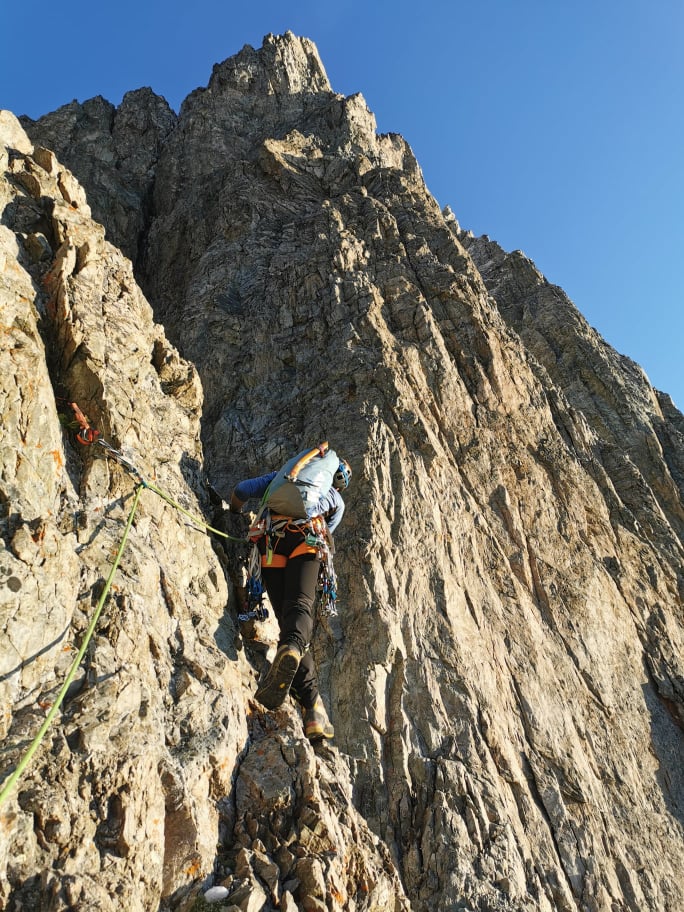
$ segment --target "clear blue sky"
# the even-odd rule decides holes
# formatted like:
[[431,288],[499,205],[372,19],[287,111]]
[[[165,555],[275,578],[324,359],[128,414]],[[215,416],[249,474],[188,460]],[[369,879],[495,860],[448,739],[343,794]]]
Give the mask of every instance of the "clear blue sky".
[[684,411],[684,374],[680,352],[684,335],[684,8],[683,0],[467,0],[410,1],[406,0],[320,0],[233,2],[226,0],[142,0],[111,3],[36,1],[6,25],[0,38],[0,107],[37,117],[74,99],[81,101],[99,94],[117,105],[126,91],[148,85],[177,109],[190,90],[207,84],[213,64],[233,55],[246,43],[259,47],[265,34],[292,31],[315,41],[334,90],[347,95],[360,91],[376,116],[380,132],[400,132],[413,147],[430,190],[442,206],[449,204],[463,227],[496,239],[506,250],[523,249],[550,281],[562,286],[588,320],[614,348],[639,362],[655,386],[669,393]]

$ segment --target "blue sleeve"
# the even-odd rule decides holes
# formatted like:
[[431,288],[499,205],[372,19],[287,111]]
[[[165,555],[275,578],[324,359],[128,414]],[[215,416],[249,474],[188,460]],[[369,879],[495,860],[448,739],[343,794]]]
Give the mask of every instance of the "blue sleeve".
[[344,511],[345,505],[340,494],[336,489],[331,487],[326,495],[320,498],[318,506],[321,514],[325,517],[330,533],[333,533],[341,521]]
[[278,472],[274,471],[268,474],[240,481],[235,487],[233,492],[238,500],[243,502],[253,498],[261,498],[265,492],[268,486]]

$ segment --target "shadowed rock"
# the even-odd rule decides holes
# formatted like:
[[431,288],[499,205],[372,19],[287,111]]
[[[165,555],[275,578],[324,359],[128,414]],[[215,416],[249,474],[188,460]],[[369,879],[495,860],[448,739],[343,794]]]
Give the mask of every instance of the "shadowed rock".
[[144,491],[125,560],[89,653],[81,685],[3,810],[0,898],[12,908],[42,901],[48,908],[200,909],[209,883],[228,887],[228,902],[243,909],[588,910],[675,912],[684,904],[683,847],[682,416],[633,363],[614,352],[527,259],[465,234],[427,192],[416,160],[400,135],[380,136],[362,97],[335,94],[312,43],[287,33],[216,66],[207,87],[191,93],[176,116],[146,90],[128,95],[118,110],[98,99],[25,124],[31,142],[11,115],[3,115],[0,250],[5,398],[0,491],[3,542],[0,617],[12,649],[2,648],[4,770],[11,770],[61,680],[118,542],[135,482],[121,466],[78,446],[58,422],[64,398],[77,401],[107,438],[193,514],[208,516],[207,476],[225,497],[236,480],[278,466],[309,443],[327,439],[353,464],[354,480],[336,542],[340,616],[318,624],[314,648],[337,745],[314,754],[293,705],[271,715],[250,701],[274,625],[245,640],[236,629],[232,558],[150,491]]

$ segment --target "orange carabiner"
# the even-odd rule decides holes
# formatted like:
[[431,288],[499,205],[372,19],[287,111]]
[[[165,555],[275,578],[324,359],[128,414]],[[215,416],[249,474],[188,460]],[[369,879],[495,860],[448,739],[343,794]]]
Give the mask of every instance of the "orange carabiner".
[[80,409],[76,403],[72,401],[71,405],[76,422],[80,425],[80,429],[76,436],[77,441],[83,445],[89,445],[97,441],[100,436],[100,432],[90,426],[89,420]]

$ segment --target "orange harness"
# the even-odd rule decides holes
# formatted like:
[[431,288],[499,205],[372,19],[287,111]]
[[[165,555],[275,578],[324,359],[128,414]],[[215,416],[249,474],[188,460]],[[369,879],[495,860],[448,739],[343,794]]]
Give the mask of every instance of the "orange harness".
[[[318,516],[298,523],[288,516],[267,513],[256,520],[248,532],[252,545],[250,561],[248,588],[252,587],[256,590],[258,599],[263,599],[261,576],[263,568],[284,569],[289,559],[307,555],[317,555],[320,560],[318,586],[320,594],[319,609],[323,616],[336,616],[337,581],[332,561],[334,547],[324,516]],[[302,541],[295,544],[289,554],[279,554],[275,551],[287,532],[301,534]],[[261,611],[263,616],[251,612],[243,617],[256,617],[262,621],[267,615],[261,606],[262,602],[258,601],[256,611]],[[291,547],[293,543],[291,537],[286,546]]]
[[[277,554],[278,539],[273,547],[267,542],[265,552],[261,554],[261,563],[262,567],[278,568],[283,569],[287,564],[288,560],[307,554],[319,554],[319,546],[306,543],[307,532],[318,536],[325,528],[323,517],[314,517],[302,525],[295,523],[292,518],[278,514],[271,514],[270,518],[273,523],[278,524],[278,531],[282,533],[289,531],[300,533],[304,540],[291,551],[289,555]],[[256,528],[250,529],[250,540],[256,542],[263,538],[268,538],[268,532],[258,524]]]
[[275,550],[261,554],[261,563],[262,567],[279,568],[284,568],[290,559],[306,554],[317,554],[317,548],[306,544],[306,541],[299,545],[287,556],[275,552]]

